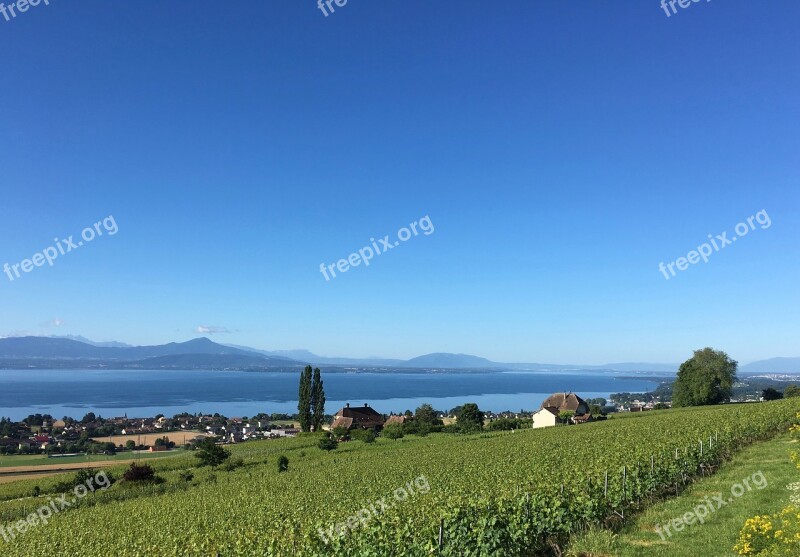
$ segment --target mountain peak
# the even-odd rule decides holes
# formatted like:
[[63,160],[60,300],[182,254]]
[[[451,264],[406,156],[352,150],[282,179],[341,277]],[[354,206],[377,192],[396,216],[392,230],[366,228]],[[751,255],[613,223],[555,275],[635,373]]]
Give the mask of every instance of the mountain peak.
[[496,363],[484,358],[472,355],[464,354],[442,353],[433,353],[409,359],[405,364],[407,367],[425,367],[448,368],[495,368],[499,366]]

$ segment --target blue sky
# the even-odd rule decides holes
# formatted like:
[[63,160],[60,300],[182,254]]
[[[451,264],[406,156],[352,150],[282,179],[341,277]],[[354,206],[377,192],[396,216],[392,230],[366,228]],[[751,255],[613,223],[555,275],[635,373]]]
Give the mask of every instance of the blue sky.
[[[226,329],[212,339],[270,349],[306,348],[323,355],[407,357],[437,351],[473,353],[499,361],[599,363],[618,361],[682,361],[703,345],[723,349],[742,362],[776,356],[798,356],[800,161],[800,45],[796,30],[800,5],[790,0],[699,2],[667,18],[656,0],[622,2],[351,0],[326,18],[312,0],[148,3],[51,0],[0,24],[1,166],[0,263],[16,264],[112,214],[119,229],[12,280],[0,274],[0,334],[76,334],[139,344],[189,340],[201,325]],[[435,229],[327,282],[319,269],[427,215]],[[667,281],[657,267],[677,260],[707,240],[764,209],[772,221]]]

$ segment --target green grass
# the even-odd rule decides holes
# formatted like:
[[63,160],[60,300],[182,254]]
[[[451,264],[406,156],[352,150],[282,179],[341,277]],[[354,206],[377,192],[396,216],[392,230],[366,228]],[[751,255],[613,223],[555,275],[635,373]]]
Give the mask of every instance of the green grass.
[[270,424],[276,426],[280,426],[299,427],[299,423],[297,421],[291,420],[270,420]]
[[86,463],[91,464],[92,462],[159,458],[175,456],[183,452],[180,448],[174,451],[157,453],[150,453],[144,452],[135,454],[128,452],[119,453],[114,455],[93,455],[87,458],[85,455],[70,457],[49,458],[45,455],[24,455],[0,456],[0,468],[24,466],[37,466],[67,464],[82,463]]
[[[618,534],[603,529],[595,529],[576,538],[568,555],[586,557],[694,557],[700,555],[707,557],[726,557],[735,555],[732,548],[746,519],[756,515],[777,513],[788,503],[790,494],[785,486],[798,480],[798,472],[788,457],[794,443],[786,434],[772,440],[757,443],[743,450],[714,475],[695,483],[680,496],[654,505],[644,512]],[[662,527],[703,503],[706,496],[713,501],[713,496],[722,492],[724,501],[731,498],[731,487],[751,477],[759,472],[763,473],[767,486],[760,490],[755,487],[709,515],[703,524],[696,523],[678,532],[671,528],[672,536],[667,536]],[[657,526],[661,526],[665,541],[656,531]]]

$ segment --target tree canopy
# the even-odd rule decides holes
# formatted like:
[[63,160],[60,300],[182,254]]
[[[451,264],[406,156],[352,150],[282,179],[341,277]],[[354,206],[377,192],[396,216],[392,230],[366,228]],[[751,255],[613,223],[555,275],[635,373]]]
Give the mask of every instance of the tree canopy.
[[784,394],[777,390],[771,387],[762,390],[762,399],[765,401],[772,401],[782,399],[784,398]]
[[396,440],[402,438],[404,435],[402,425],[392,423],[385,426],[382,431],[382,435],[387,438]]
[[325,395],[321,373],[319,368],[315,368],[313,372],[313,379],[311,385],[310,409],[314,431],[318,432],[321,431],[325,416],[325,404],[326,400]]
[[466,403],[461,407],[457,417],[457,422],[459,429],[463,432],[467,432],[480,431],[483,427],[484,413],[480,411],[477,404],[473,403]]
[[420,423],[432,426],[438,426],[443,425],[443,421],[439,418],[437,413],[430,404],[423,404],[415,410],[414,420]]
[[313,418],[311,409],[312,397],[312,369],[310,365],[305,367],[300,378],[299,389],[298,408],[300,427],[303,432],[309,432],[311,428]]
[[730,358],[725,352],[707,348],[695,351],[693,356],[680,366],[677,378],[673,386],[673,405],[677,407],[712,405],[729,401],[736,378],[738,363]]
[[791,398],[800,396],[800,389],[797,385],[791,384],[786,387],[783,394],[785,398]]
[[230,452],[221,446],[217,445],[212,438],[207,437],[197,442],[195,455],[200,461],[200,466],[208,466],[215,467],[220,465],[226,461],[230,456]]

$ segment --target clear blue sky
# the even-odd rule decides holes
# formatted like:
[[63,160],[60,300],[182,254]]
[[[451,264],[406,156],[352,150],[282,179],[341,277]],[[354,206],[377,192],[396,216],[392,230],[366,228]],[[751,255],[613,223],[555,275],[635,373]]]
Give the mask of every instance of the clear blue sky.
[[[708,344],[743,362],[774,356],[798,356],[800,161],[800,4],[793,0],[699,2],[668,18],[656,0],[614,2],[351,0],[326,18],[312,0],[124,2],[51,0],[0,24],[0,106],[2,211],[0,221],[0,264],[19,262],[112,214],[119,229],[12,281],[0,274],[0,334],[69,334],[141,344],[188,340],[201,325],[228,329],[211,339],[269,349],[307,348],[322,355],[409,357],[435,351],[472,353],[500,361],[603,363],[615,361],[681,361]],[[428,214],[436,229],[326,282],[319,269]],[[676,259],[763,209],[772,221],[667,281],[657,266]]]

